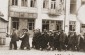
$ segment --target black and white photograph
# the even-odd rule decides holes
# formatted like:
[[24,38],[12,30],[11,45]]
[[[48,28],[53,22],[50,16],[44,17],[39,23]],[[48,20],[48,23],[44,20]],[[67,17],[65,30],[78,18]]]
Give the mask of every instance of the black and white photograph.
[[0,0],[0,55],[85,55],[85,0]]

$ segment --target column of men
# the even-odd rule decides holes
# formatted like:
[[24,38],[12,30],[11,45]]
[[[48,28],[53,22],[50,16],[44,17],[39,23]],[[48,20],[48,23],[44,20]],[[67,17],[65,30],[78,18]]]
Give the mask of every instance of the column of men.
[[[85,33],[82,37],[79,33],[79,35],[77,35],[76,32],[70,32],[68,33],[70,34],[66,35],[63,30],[59,31],[51,31],[53,30],[47,31],[45,28],[43,32],[40,32],[40,29],[36,29],[35,31],[34,29],[34,34],[32,40],[32,48],[39,50],[56,50],[60,51],[64,50],[79,51],[81,49],[83,49],[85,52],[85,46],[84,48],[85,44]],[[11,50],[13,47],[12,45],[14,45],[14,48],[16,51],[17,47],[17,41],[19,40],[23,41],[21,43],[20,49],[24,50],[25,46],[26,48],[26,49],[30,50],[29,37],[30,34],[27,32],[30,32],[26,29],[24,29],[24,31],[22,35],[22,36],[17,38],[17,34],[15,33],[15,29],[13,29],[13,32],[11,36],[10,47]]]

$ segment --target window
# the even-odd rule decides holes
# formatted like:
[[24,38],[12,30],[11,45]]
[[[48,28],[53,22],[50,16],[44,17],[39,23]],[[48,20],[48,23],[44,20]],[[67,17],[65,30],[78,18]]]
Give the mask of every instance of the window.
[[20,28],[19,27],[19,19],[17,18],[13,18],[12,21],[12,27],[16,29]]
[[70,0],[71,4],[70,2],[70,12],[71,14],[75,14],[76,12],[76,0]]
[[18,0],[12,0],[12,5],[18,5]]
[[42,23],[42,32],[44,29],[49,30],[49,20],[43,20]]
[[81,27],[84,28],[85,28],[85,24],[82,24]]
[[56,0],[51,0],[51,9],[55,9],[56,7]]
[[27,0],[22,0],[21,5],[21,6],[25,6],[26,8],[27,4]]
[[55,1],[57,0],[53,0],[51,1]]
[[36,7],[36,0],[31,0],[30,5],[30,7]]
[[63,21],[56,21],[56,30],[62,30],[62,25]]
[[48,0],[43,0],[43,8],[47,8],[48,6]]
[[81,0],[81,3],[82,5],[85,4],[85,0]]
[[70,21],[69,24],[69,31],[75,31],[76,26],[76,22],[74,21]]
[[63,1],[65,0],[60,0],[61,3],[65,2]]
[[35,22],[34,19],[28,19],[28,28],[29,30],[33,30],[35,25],[34,26]]

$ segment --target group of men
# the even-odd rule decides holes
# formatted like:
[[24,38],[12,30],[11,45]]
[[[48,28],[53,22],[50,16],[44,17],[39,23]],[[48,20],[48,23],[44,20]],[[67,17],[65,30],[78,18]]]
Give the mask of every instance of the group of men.
[[[68,33],[70,34],[66,35],[63,30],[59,31],[51,31],[53,30],[47,31],[45,28],[42,33],[41,31],[40,33],[40,29],[36,29],[35,31],[34,29],[34,34],[32,40],[32,48],[40,50],[56,50],[60,51],[63,50],[67,50],[78,51],[82,49],[85,50],[85,35],[84,33],[83,38],[80,34],[78,35],[77,36],[76,32],[70,32]],[[21,37],[17,37],[17,35],[15,31],[15,29],[13,29],[13,31],[10,37],[11,37],[10,45],[10,49],[12,49],[13,48],[13,44],[14,45],[14,49],[17,50],[17,41],[19,40],[23,41],[21,43],[20,49],[24,50],[25,46],[26,48],[26,49],[30,50],[29,38],[30,34],[27,32],[30,32],[26,29],[23,29],[23,33]]]
[[26,49],[30,50],[29,37],[30,34],[29,34],[27,29],[22,29],[23,31],[22,36],[20,37],[17,35],[16,30],[17,29],[13,28],[13,31],[10,37],[11,37],[10,45],[10,49],[11,51],[14,47],[14,50],[17,50],[17,41],[21,40],[22,41],[20,47],[21,51],[22,49],[23,51],[26,46]]
[[79,51],[81,49],[85,50],[85,35],[84,33],[83,38],[80,34],[78,35],[77,36],[76,32],[70,32],[68,33],[70,34],[66,35],[63,30],[59,31],[54,31],[50,30],[52,31],[47,31],[46,29],[41,33],[39,29],[37,30],[35,30],[34,33],[32,45],[33,48],[41,50],[47,49],[45,50],[56,50],[61,51],[62,50],[66,50]]

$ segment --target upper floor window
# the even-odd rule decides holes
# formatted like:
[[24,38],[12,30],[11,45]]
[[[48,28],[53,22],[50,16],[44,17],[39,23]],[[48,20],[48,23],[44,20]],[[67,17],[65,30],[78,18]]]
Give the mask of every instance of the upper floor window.
[[63,1],[65,0],[60,0],[61,3],[65,2]]
[[27,0],[22,0],[21,2],[21,6],[25,6],[26,8],[27,4]]
[[70,12],[71,14],[75,14],[76,12],[76,0],[70,0]]
[[56,0],[51,0],[51,9],[55,9],[56,7]]
[[57,0],[53,0],[51,1],[55,1]]
[[85,0],[81,0],[82,5],[85,4]]
[[48,6],[48,0],[43,0],[43,8],[47,8]]
[[18,0],[12,0],[12,5],[18,5]]
[[30,7],[36,7],[36,0],[31,0],[30,5]]

